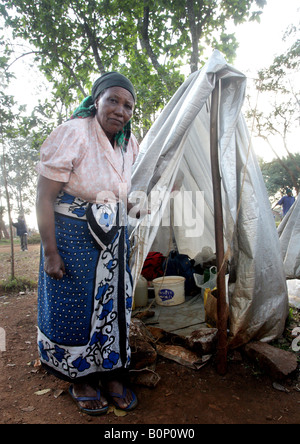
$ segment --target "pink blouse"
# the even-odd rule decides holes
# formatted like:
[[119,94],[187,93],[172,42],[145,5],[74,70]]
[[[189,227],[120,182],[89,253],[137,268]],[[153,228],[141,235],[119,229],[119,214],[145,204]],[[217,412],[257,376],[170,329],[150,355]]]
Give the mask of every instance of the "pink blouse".
[[[39,174],[54,181],[64,182],[63,191],[74,196],[90,202],[95,202],[101,200],[105,194],[113,193],[118,199],[120,187],[129,193],[131,186],[131,177],[132,167],[138,154],[139,146],[135,137],[132,133],[125,153],[117,146],[113,147],[95,117],[89,117],[83,119],[79,118],[68,121],[59,126],[50,134],[41,147],[40,158],[37,168]],[[101,197],[99,200],[99,192]]]

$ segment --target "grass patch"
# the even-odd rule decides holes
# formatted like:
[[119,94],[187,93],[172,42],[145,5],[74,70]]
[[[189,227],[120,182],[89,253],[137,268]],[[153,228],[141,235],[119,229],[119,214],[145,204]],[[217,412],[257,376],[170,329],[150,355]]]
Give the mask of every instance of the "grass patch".
[[38,233],[34,233],[29,236],[28,237],[28,244],[40,244],[41,242],[40,234]]
[[11,278],[4,280],[0,281],[0,290],[7,293],[14,293],[24,291],[28,291],[33,290],[37,288],[37,282],[33,280],[27,278],[21,277],[13,277],[15,278]]
[[[40,234],[37,232],[29,235],[28,234],[27,240],[28,244],[39,244],[41,241]],[[10,239],[6,239],[2,238],[1,240],[0,238],[0,246],[3,245],[10,245],[11,243]],[[14,247],[15,246],[19,246],[20,244],[20,239],[19,237],[15,237],[13,240]]]
[[[0,238],[0,246],[3,245],[9,245],[11,244],[11,240],[9,239],[2,238],[1,240]],[[20,241],[19,236],[18,238],[14,238],[13,241],[14,245],[19,245],[20,243]]]
[[292,346],[292,342],[294,338],[292,333],[295,328],[300,326],[300,310],[294,307],[289,306],[289,314],[286,323],[285,329],[281,337],[270,342],[270,345],[296,354],[298,362],[300,363],[300,352],[293,351]]

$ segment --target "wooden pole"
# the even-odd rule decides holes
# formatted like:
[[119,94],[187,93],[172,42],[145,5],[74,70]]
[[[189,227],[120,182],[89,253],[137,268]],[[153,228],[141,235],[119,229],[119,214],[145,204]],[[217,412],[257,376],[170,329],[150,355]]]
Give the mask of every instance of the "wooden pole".
[[218,324],[217,322],[218,334],[217,361],[217,370],[220,375],[224,375],[227,370],[227,321],[226,298],[225,273],[224,252],[223,223],[222,201],[221,190],[221,181],[219,165],[218,142],[218,122],[219,100],[219,82],[218,80],[212,94],[211,114],[210,129],[210,143],[211,165],[213,189],[214,209],[215,236],[216,248],[216,257],[218,274],[217,275],[217,308]]

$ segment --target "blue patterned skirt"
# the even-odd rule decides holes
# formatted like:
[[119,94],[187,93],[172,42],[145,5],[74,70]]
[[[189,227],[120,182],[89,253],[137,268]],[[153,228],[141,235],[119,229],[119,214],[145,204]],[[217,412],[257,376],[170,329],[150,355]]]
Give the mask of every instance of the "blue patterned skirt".
[[[43,249],[41,249],[41,255],[38,290],[38,343],[41,362],[56,374],[64,379],[73,380],[100,372],[107,372],[112,370],[128,368],[130,361],[129,331],[132,301],[132,278],[128,264],[129,248],[126,225],[114,229],[115,234],[109,245],[99,248],[91,235],[85,215],[87,203],[64,193],[57,198],[55,209],[55,217],[56,237],[58,250],[65,264],[66,274],[60,281],[47,275],[44,271]],[[102,207],[104,229],[109,233],[110,227],[106,220],[111,219],[111,208]]]

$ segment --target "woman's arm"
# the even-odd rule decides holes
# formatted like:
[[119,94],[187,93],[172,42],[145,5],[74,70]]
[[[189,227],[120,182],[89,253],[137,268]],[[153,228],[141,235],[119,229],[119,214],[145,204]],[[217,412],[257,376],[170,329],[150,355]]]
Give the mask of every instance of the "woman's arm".
[[62,190],[63,183],[54,181],[39,175],[37,190],[36,208],[38,225],[44,250],[44,268],[46,273],[50,276],[56,279],[61,279],[65,272],[64,262],[58,252],[55,235],[54,206],[54,202],[58,194]]

